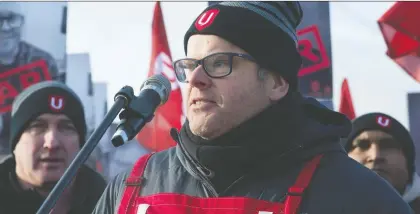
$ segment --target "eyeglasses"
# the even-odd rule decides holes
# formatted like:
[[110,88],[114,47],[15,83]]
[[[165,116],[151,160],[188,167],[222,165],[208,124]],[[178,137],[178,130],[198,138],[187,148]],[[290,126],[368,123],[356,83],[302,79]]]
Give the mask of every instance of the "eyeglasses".
[[24,17],[22,15],[14,14],[10,14],[12,15],[4,16],[0,16],[0,28],[4,28],[3,27],[6,22],[8,24],[10,28],[18,28],[22,26],[24,22]]
[[203,69],[208,76],[212,78],[222,78],[227,76],[232,73],[232,65],[234,61],[234,58],[239,57],[253,62],[257,62],[254,58],[249,55],[245,54],[233,53],[224,52],[222,53],[215,53],[205,57],[203,59],[199,60],[188,58],[178,60],[173,63],[174,68],[178,81],[181,82],[186,83],[189,75],[191,75],[194,70],[200,65],[202,65]]

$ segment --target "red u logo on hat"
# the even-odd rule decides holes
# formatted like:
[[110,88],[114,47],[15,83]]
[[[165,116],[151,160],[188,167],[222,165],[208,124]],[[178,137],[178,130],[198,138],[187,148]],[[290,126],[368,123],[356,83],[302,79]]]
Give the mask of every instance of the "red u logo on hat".
[[219,13],[219,9],[211,9],[207,11],[206,11],[200,15],[197,19],[195,23],[195,26],[198,31],[200,31],[209,26],[212,24],[215,18],[218,14]]
[[383,116],[378,116],[377,119],[377,124],[385,128],[389,127],[390,125],[390,119]]
[[51,110],[56,111],[61,111],[64,107],[64,98],[61,96],[57,96],[53,95],[49,97],[49,106]]

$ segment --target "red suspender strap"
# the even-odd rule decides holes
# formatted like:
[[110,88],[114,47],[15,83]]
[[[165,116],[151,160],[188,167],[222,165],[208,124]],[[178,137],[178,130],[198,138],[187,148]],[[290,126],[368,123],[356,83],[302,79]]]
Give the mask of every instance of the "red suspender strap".
[[145,155],[137,160],[130,174],[126,180],[125,185],[126,186],[123,193],[119,208],[118,209],[118,214],[126,214],[131,204],[133,198],[135,198],[139,193],[141,189],[141,182],[144,171],[148,161],[152,155],[154,153],[150,153],[150,154]]
[[285,214],[297,214],[302,198],[302,195],[308,186],[317,167],[323,155],[324,154],[320,154],[315,157],[310,161],[307,163],[298,176],[297,180],[293,186],[289,188],[288,193],[285,204]]

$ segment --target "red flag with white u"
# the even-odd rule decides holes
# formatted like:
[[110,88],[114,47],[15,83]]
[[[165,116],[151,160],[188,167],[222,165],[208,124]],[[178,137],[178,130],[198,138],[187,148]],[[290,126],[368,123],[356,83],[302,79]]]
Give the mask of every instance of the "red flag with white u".
[[155,111],[155,115],[152,121],[147,124],[136,137],[137,141],[144,147],[150,151],[155,152],[161,151],[176,145],[175,141],[170,137],[170,129],[175,128],[179,130],[181,127],[181,119],[183,114],[182,109],[182,95],[180,86],[176,79],[175,72],[172,65],[172,60],[169,48],[160,2],[156,2],[154,10],[154,15],[152,25],[152,52],[148,76],[151,76],[155,74],[162,74],[166,76],[171,83],[172,90],[168,100],[165,104],[161,106]]

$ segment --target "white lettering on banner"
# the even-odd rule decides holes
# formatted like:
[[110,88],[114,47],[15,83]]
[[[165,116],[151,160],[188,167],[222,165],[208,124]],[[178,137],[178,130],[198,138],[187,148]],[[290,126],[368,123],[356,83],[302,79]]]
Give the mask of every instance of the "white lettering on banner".
[[167,77],[171,84],[171,89],[174,90],[175,90],[179,88],[179,86],[178,82],[176,78],[175,72],[172,65],[172,61],[168,55],[166,53],[162,52],[156,57],[154,70],[155,74],[160,74],[162,73]]
[[273,212],[265,211],[259,211],[258,214],[273,214]]
[[146,214],[147,210],[150,206],[151,205],[145,204],[140,204],[139,206],[138,204],[137,214]]

